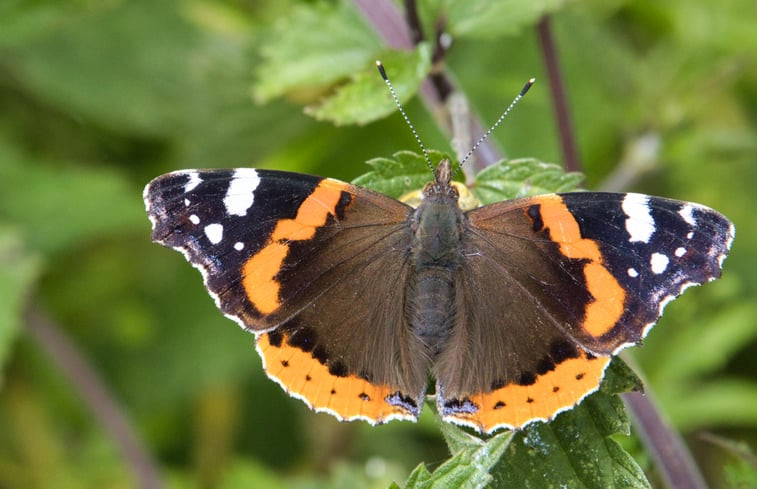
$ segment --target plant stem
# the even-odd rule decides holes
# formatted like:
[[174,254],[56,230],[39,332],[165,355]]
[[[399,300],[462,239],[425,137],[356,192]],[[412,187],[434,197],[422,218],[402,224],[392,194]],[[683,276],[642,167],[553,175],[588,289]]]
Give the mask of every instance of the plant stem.
[[624,402],[633,416],[641,440],[654,459],[657,467],[667,487],[674,489],[678,488],[697,489],[707,489],[707,485],[685,444],[678,433],[673,430],[662,418],[659,411],[648,395],[638,392],[623,393]]
[[562,151],[564,165],[567,171],[581,171],[581,165],[576,146],[570,114],[564,88],[564,80],[560,68],[557,51],[551,29],[549,16],[544,15],[537,24],[537,30],[548,79]]
[[27,314],[27,329],[31,336],[64,376],[68,378],[92,413],[120,450],[127,462],[141,489],[159,489],[163,487],[158,471],[152,459],[141,443],[128,419],[96,372],[72,341],[68,339],[59,326],[45,314],[31,309]]

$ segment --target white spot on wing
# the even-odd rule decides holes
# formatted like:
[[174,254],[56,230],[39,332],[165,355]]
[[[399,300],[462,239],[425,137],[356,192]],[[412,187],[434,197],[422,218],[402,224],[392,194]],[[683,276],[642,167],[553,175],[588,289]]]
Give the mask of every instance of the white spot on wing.
[[693,232],[689,232],[689,234],[688,232],[686,238],[690,240],[691,239],[693,238],[694,234]]
[[667,268],[669,262],[669,258],[667,256],[660,253],[653,253],[651,257],[650,262],[652,272],[656,274],[660,274],[664,272]]
[[630,277],[635,278],[639,276],[638,271],[634,268],[628,268],[627,272]]
[[680,257],[679,258],[685,255],[686,253],[686,249],[682,247],[680,247],[676,249],[674,253],[676,257]]
[[205,226],[204,231],[207,237],[212,244],[217,244],[221,242],[223,237],[223,225],[216,223]]
[[188,174],[189,180],[185,185],[184,189],[185,193],[192,191],[195,188],[202,182],[198,172],[194,171]]
[[193,214],[189,216],[189,220],[195,225],[199,224],[200,220],[198,216],[194,214]]
[[695,226],[696,222],[693,215],[694,205],[687,203],[679,210],[679,214],[683,219],[687,223],[691,226]]
[[234,249],[238,251],[241,251],[244,247],[244,243],[240,242],[236,242],[234,245]]
[[190,206],[190,202],[188,198],[187,200],[185,197],[184,202],[185,207],[189,207]]
[[254,169],[237,169],[234,173],[223,201],[228,213],[234,215],[245,216],[248,210],[252,205],[254,201],[254,192],[260,182],[260,178]]
[[632,193],[628,193],[623,200],[622,208],[627,217],[625,224],[626,229],[629,235],[629,242],[641,242],[648,243],[655,230],[655,224],[650,212],[648,196],[642,194]]

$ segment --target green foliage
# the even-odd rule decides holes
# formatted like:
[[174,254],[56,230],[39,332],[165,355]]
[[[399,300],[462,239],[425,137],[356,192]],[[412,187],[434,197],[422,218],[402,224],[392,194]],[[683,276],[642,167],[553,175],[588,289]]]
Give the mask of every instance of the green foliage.
[[[423,188],[425,184],[433,179],[433,174],[427,162],[423,156],[410,151],[401,151],[394,154],[392,158],[375,158],[366,162],[374,169],[362,175],[353,180],[353,184],[365,187],[390,196],[397,199],[407,193]],[[431,150],[429,157],[433,165],[437,165],[443,158],[450,158],[445,154]]]
[[488,204],[504,200],[547,193],[572,191],[576,189],[579,183],[584,179],[580,173],[566,173],[558,164],[546,163],[530,158],[512,160],[489,166],[480,172],[476,177],[474,185],[474,193],[482,204]]
[[25,236],[26,243],[34,249],[49,253],[62,252],[104,236],[126,235],[141,225],[144,220],[142,209],[134,205],[134,187],[127,183],[121,171],[113,168],[60,167],[53,162],[47,162],[18,153],[11,147],[0,140],[0,157],[4,165],[0,168],[0,204],[4,217],[12,222],[23,222],[21,229]]
[[[637,464],[618,448],[629,428],[615,392],[633,387],[625,374],[609,375],[601,390],[548,425],[537,423],[510,438],[504,433],[483,441],[453,427],[439,428],[428,411],[418,424],[394,423],[374,428],[358,423],[346,425],[308,411],[263,376],[250,336],[222,317],[202,287],[200,277],[176,253],[151,245],[141,197],[142,185],[161,172],[188,167],[261,166],[320,174],[348,180],[372,167],[355,181],[398,198],[432,178],[416,146],[373,64],[381,59],[412,119],[435,161],[452,152],[447,136],[435,126],[444,114],[429,114],[416,98],[424,75],[441,70],[455,82],[484,121],[494,121],[526,79],[536,75],[538,83],[490,139],[507,151],[508,159],[481,172],[470,190],[483,202],[575,187],[582,179],[543,161],[561,161],[547,85],[534,27],[543,14],[550,14],[588,189],[620,181],[623,188],[701,202],[720,210],[736,223],[738,235],[720,281],[690,291],[672,304],[643,346],[632,353],[665,417],[683,432],[731,430],[752,447],[757,439],[757,306],[757,228],[754,224],[757,135],[757,4],[751,0],[570,2],[419,0],[418,5],[427,41],[407,52],[389,48],[351,1],[236,2],[123,0],[114,2],[0,1],[0,369],[0,487],[136,487],[130,465],[89,404],[25,330],[27,308],[46,313],[107,386],[162,471],[167,487],[383,487],[412,475],[406,486],[591,486],[645,487]],[[740,456],[725,462],[712,449],[695,451],[713,487],[754,486],[753,458]],[[453,41],[442,62],[431,65],[433,29],[442,20]]]
[[523,2],[515,0],[509,0],[492,2],[485,0],[475,0],[464,2],[453,0],[438,0],[442,11],[449,20],[449,31],[457,37],[495,39],[504,35],[512,35],[535,23],[544,15],[556,10],[564,4],[564,0],[551,0],[531,2]]
[[404,487],[408,489],[456,488],[475,489],[487,487],[494,478],[488,473],[498,462],[510,444],[513,434],[512,432],[498,434],[485,442],[470,436],[469,445],[456,451],[452,457],[431,473],[422,463],[411,474]]
[[325,87],[342,79],[354,76],[375,60],[383,48],[380,40],[351,5],[345,2],[325,2],[319,1],[312,4],[295,6],[285,15],[276,20],[272,27],[263,34],[258,48],[262,61],[253,90],[254,96],[260,101],[267,101],[273,98],[303,90],[310,92],[319,87]]
[[[24,306],[41,268],[40,257],[35,253],[24,248],[22,239],[12,227],[7,227],[6,223],[0,222],[0,369],[4,367],[16,336],[21,326]],[[0,388],[2,385],[2,377],[0,377]]]
[[[318,103],[306,107],[305,112],[319,120],[330,121],[337,125],[352,124],[365,124],[390,114],[396,109],[395,103],[387,90],[382,79],[378,77],[375,64],[371,63],[368,68],[356,72],[349,82],[336,88],[333,94],[323,99]],[[397,93],[402,94],[401,101],[406,102],[417,90],[431,68],[431,52],[428,44],[420,44],[413,52],[389,51],[379,57],[386,65],[400,68],[392,70],[391,79]]]

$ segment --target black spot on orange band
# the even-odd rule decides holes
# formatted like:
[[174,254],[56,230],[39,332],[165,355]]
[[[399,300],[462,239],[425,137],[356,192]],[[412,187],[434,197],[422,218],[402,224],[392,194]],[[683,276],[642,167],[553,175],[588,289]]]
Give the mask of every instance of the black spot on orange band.
[[541,216],[540,207],[538,204],[528,207],[527,212],[528,217],[532,220],[532,228],[534,232],[540,232],[544,227],[544,223]]

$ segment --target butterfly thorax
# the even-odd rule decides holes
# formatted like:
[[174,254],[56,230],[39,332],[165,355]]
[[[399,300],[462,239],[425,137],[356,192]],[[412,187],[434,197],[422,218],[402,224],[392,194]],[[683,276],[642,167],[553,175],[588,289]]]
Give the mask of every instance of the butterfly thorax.
[[461,242],[465,217],[458,205],[458,191],[450,185],[450,173],[449,162],[444,160],[437,169],[434,181],[425,187],[423,201],[412,215],[411,226],[413,233],[411,256],[414,272],[410,276],[405,308],[412,330],[427,346],[432,356],[439,352],[450,333],[455,317],[455,276],[462,259]]

